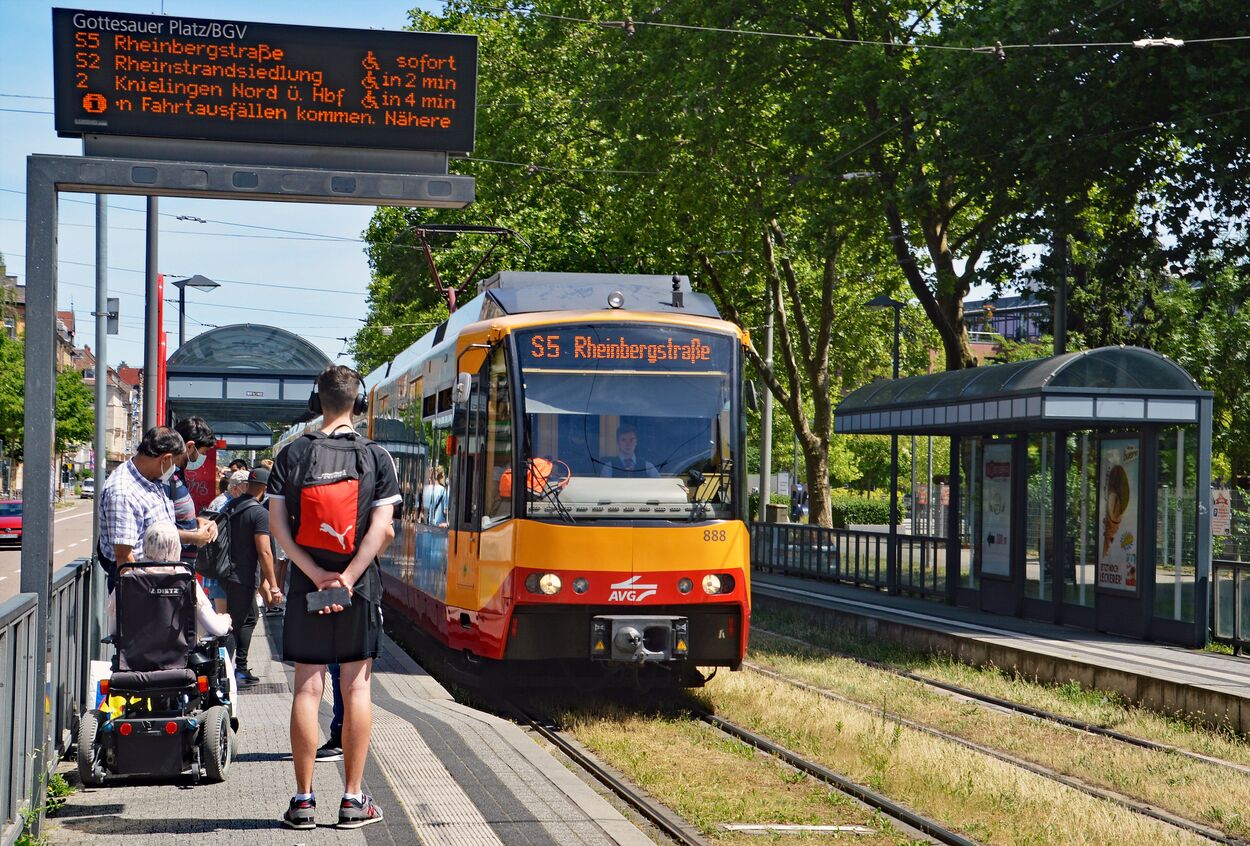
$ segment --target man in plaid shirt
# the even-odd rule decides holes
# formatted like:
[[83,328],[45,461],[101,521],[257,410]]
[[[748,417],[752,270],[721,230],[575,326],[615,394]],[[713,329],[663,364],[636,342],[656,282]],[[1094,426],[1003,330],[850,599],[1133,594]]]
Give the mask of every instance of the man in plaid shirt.
[[117,565],[140,561],[143,553],[143,536],[149,526],[160,521],[175,522],[173,503],[166,494],[165,485],[175,469],[178,460],[186,451],[185,441],[175,430],[167,427],[154,427],[145,433],[135,456],[109,474],[99,497],[100,519],[100,541],[98,553],[108,578],[109,590],[114,586]]

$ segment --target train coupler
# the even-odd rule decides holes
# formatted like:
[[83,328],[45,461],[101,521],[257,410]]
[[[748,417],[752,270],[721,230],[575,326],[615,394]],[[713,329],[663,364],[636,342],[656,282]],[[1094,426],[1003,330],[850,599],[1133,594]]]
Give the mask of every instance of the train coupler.
[[603,615],[591,618],[590,634],[591,658],[595,660],[642,663],[687,659],[689,651],[689,622],[686,617],[663,615]]

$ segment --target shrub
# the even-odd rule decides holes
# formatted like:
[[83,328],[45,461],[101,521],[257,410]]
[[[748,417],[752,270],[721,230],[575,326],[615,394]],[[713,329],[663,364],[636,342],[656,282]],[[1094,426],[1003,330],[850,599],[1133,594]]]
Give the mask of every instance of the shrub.
[[832,525],[837,528],[845,528],[852,524],[884,524],[889,522],[890,511],[888,502],[868,498],[838,496],[831,499]]

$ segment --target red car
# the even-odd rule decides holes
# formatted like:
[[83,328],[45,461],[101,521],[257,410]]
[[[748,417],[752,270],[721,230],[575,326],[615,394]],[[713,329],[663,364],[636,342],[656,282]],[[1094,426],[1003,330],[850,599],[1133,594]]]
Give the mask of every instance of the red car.
[[21,500],[2,500],[0,504],[0,543],[12,543],[21,544],[23,525],[23,506]]

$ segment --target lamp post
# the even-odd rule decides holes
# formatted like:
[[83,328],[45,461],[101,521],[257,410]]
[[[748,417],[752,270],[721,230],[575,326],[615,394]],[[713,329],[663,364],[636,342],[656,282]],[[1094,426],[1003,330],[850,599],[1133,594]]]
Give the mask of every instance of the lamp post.
[[[898,565],[898,433],[892,433],[891,438],[890,522],[887,549],[887,580],[889,593],[896,594],[900,592]],[[896,381],[899,377],[900,337],[900,315],[904,304],[882,293],[867,303],[868,308],[892,308],[894,312],[893,363],[892,376]]]
[[185,279],[177,280],[173,283],[179,290],[179,348],[183,345],[185,338],[185,289],[189,287],[205,290],[210,290],[218,288],[220,284],[206,277],[198,274]]

